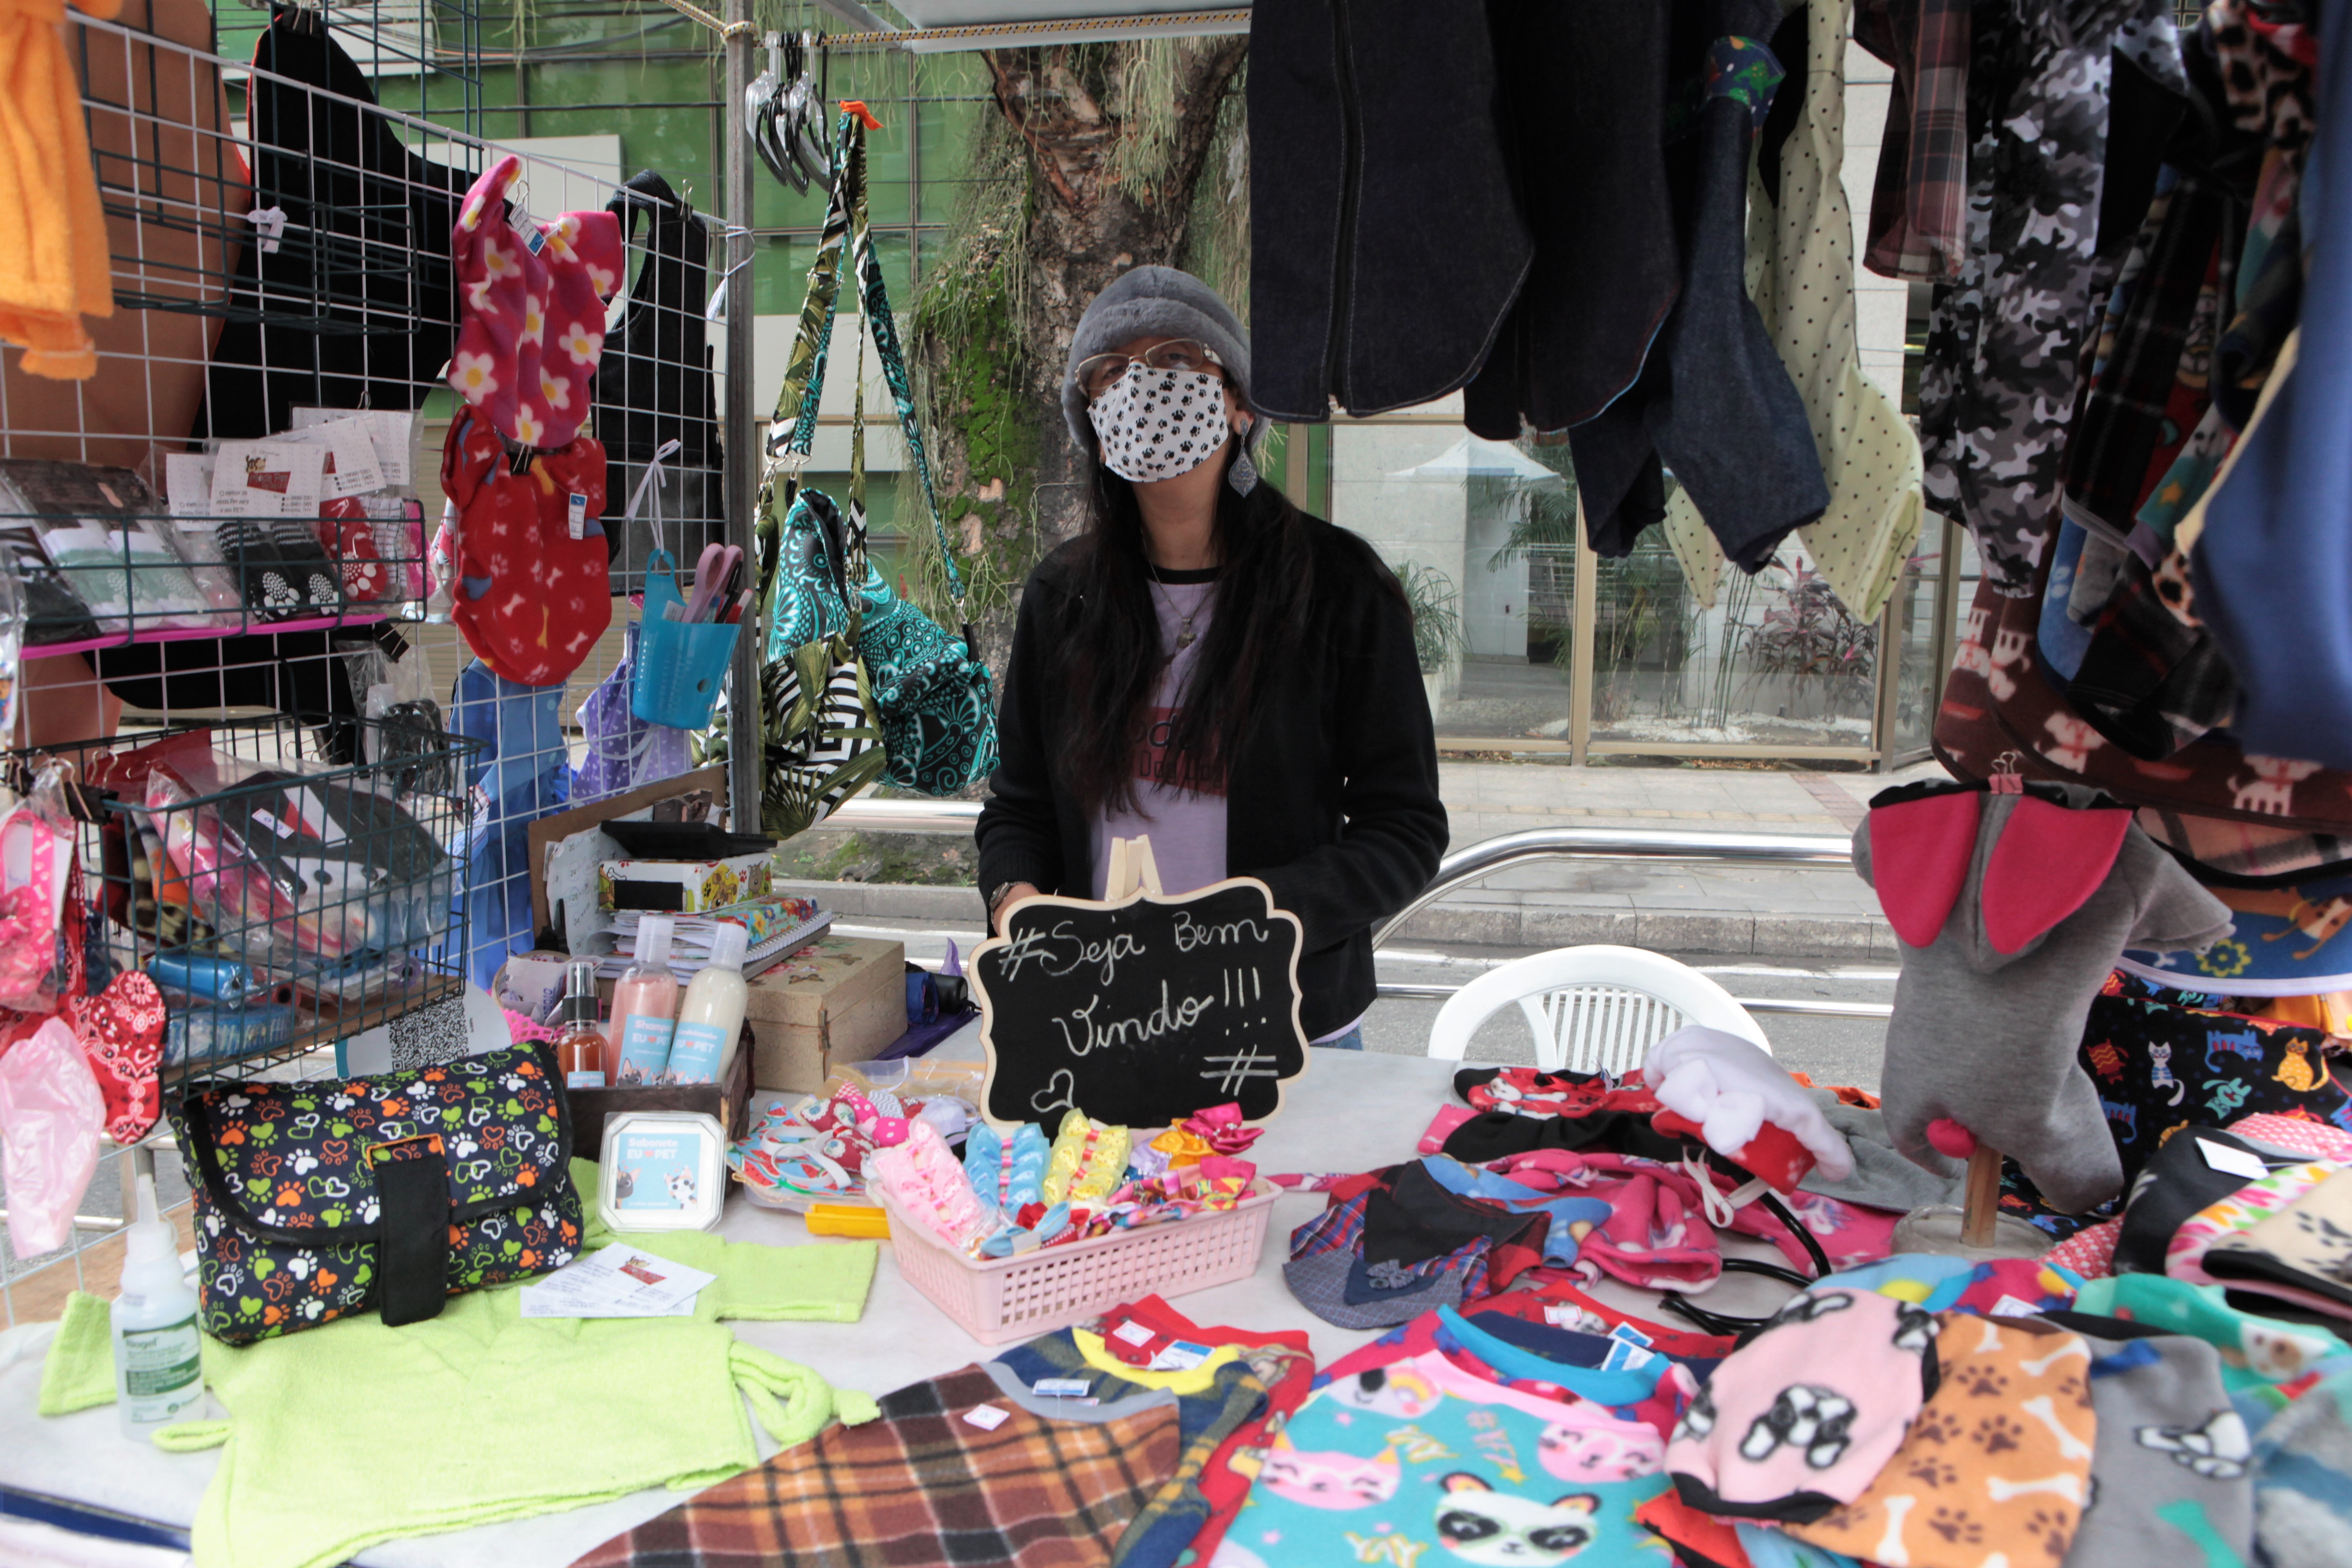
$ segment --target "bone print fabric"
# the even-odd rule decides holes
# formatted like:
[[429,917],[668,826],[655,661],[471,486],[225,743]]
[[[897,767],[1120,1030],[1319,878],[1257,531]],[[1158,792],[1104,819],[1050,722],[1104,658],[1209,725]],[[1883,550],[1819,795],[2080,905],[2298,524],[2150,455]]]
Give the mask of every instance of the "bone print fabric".
[[608,211],[566,213],[551,223],[540,224],[520,211],[505,216],[505,198],[520,173],[520,160],[511,154],[499,159],[470,189],[452,231],[452,247],[460,292],[461,324],[448,372],[449,384],[508,438],[523,446],[554,448],[572,442],[590,411],[590,385],[604,337],[604,305],[620,283],[625,258],[617,219]]
[[2012,1568],[2062,1568],[2087,1497],[2096,1425],[2089,1390],[2090,1350],[2082,1336],[2022,1321],[1983,1318],[1955,1312],[1942,1315],[1933,1353],[1942,1367],[1939,1386],[1879,1476],[1853,1503],[1813,1522],[1791,1524],[1788,1532],[1812,1544],[1871,1561],[1925,1568],[1970,1568],[1999,1561]]
[[219,1085],[191,1095],[171,1115],[195,1191],[200,1314],[205,1331],[226,1343],[241,1345],[375,1307],[382,1284],[381,1209],[375,1168],[385,1158],[446,1161],[450,1208],[446,1278],[452,1294],[558,1268],[575,1258],[582,1235],[582,1205],[569,1175],[570,1126],[549,1046],[493,1052],[429,1068],[337,1082]]
[[577,437],[559,450],[541,451],[522,475],[513,472],[504,443],[479,412],[467,409],[451,424],[445,446],[442,485],[445,496],[460,509],[459,579],[451,615],[474,653],[497,675],[523,686],[542,687],[561,682],[578,668],[612,617],[609,556],[600,523],[607,469],[604,448],[592,437]]
[[2029,594],[2056,522],[2066,432],[2073,407],[2081,343],[2088,326],[2104,163],[2112,42],[2118,24],[2137,6],[2116,0],[2063,0],[2048,5],[2013,3],[1977,13],[1979,34],[1969,77],[1970,122],[1983,127],[1969,154],[1968,253],[1956,279],[1937,288],[1919,394],[1928,505],[1971,528],[1984,554],[1986,582],[2009,596]]
[[1157,372],[1139,361],[1130,364],[1122,378],[1088,406],[1088,415],[1101,444],[1103,462],[1114,472],[1134,482],[1151,482],[1190,472],[1223,447],[1230,432],[1223,379],[1214,372]]

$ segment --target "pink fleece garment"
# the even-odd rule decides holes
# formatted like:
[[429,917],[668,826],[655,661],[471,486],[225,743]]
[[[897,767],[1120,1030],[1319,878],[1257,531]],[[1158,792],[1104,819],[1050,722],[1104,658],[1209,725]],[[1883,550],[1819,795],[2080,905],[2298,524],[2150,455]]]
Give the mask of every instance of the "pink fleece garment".
[[470,188],[452,232],[453,258],[460,293],[460,327],[448,371],[449,384],[506,438],[524,447],[556,449],[572,442],[590,412],[590,384],[604,339],[604,304],[617,289],[626,262],[618,220],[610,211],[572,212],[547,223],[505,216],[505,199],[520,173],[520,159],[510,154],[498,160]]
[[1872,1291],[1820,1287],[1795,1299],[1762,1331],[1717,1367],[1668,1445],[1664,1465],[1684,1501],[1706,1512],[1735,1517],[1800,1521],[1819,1517],[1863,1494],[1896,1450],[1929,1393],[1936,1321],[1918,1307]]

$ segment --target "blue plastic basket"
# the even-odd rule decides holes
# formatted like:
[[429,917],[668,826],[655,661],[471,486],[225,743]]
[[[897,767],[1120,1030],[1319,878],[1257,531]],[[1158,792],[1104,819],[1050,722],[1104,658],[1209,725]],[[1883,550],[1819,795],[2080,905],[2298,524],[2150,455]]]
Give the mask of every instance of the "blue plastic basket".
[[709,725],[741,626],[722,623],[690,624],[663,618],[669,605],[684,605],[674,578],[675,562],[667,551],[656,551],[648,563],[637,658],[632,678],[631,711],[640,721],[696,731]]

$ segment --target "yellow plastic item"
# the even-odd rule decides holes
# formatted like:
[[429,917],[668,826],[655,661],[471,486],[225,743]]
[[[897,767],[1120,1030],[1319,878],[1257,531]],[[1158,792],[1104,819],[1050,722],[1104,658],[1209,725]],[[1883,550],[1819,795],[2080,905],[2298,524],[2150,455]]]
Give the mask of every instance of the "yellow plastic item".
[[1154,1138],[1148,1147],[1169,1155],[1171,1170],[1195,1165],[1216,1151],[1208,1140],[1187,1131],[1180,1124],[1175,1124]]
[[862,1237],[883,1238],[889,1235],[887,1215],[879,1206],[866,1205],[817,1204],[803,1215],[806,1227],[811,1234]]
[[1052,1148],[1047,1173],[1043,1183],[1043,1194],[1047,1205],[1066,1202],[1080,1205],[1099,1203],[1118,1186],[1125,1173],[1131,1139],[1128,1128],[1093,1121],[1074,1107],[1066,1113]]

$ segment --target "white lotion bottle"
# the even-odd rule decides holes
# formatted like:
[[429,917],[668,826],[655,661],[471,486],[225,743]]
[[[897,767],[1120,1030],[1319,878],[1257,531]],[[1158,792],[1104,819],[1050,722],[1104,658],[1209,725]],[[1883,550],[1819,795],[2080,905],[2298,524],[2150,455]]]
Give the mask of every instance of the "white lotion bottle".
[[671,1046],[669,1069],[672,1081],[679,1083],[722,1083],[735,1051],[748,1005],[748,986],[740,972],[749,942],[746,927],[724,921],[715,929],[709,963],[694,976],[684,994]]
[[672,916],[648,913],[640,918],[632,965],[615,985],[611,1038],[615,1052],[614,1084],[649,1086],[662,1081],[668,1069],[680,989],[675,974],[667,963],[674,925]]
[[127,1230],[120,1293],[109,1310],[116,1369],[118,1419],[125,1436],[150,1442],[156,1429],[195,1415],[204,1402],[197,1296],[184,1278],[173,1229],[160,1217],[152,1173],[139,1177],[137,1196],[139,1219]]

